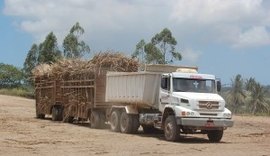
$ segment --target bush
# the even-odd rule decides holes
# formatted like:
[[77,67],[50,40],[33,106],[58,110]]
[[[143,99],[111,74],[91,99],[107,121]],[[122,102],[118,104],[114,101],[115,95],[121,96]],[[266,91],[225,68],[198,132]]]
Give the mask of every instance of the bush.
[[4,95],[19,96],[21,97],[32,98],[33,100],[34,96],[34,91],[29,89],[28,91],[28,89],[20,88],[11,88],[13,89],[3,88],[5,89],[0,89],[0,94]]

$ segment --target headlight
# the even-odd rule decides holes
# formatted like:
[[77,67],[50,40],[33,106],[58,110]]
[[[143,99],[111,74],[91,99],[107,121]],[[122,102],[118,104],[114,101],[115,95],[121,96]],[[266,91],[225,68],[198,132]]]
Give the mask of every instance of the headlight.
[[226,118],[231,118],[232,117],[231,113],[223,113],[223,116]]
[[180,115],[183,116],[188,116],[186,117],[191,116],[195,116],[195,113],[191,111],[182,111]]

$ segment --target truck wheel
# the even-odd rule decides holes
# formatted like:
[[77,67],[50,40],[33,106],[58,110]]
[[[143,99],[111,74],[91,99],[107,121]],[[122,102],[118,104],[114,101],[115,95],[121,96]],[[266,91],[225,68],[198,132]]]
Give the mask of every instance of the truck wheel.
[[175,117],[172,115],[171,115],[167,117],[165,121],[164,130],[165,139],[169,141],[175,141],[179,138],[180,134],[180,127],[177,125]]
[[122,111],[120,118],[120,129],[122,133],[126,133],[129,134],[132,132],[133,123],[132,125],[132,119],[131,115],[129,115],[124,111],[126,110]]
[[133,122],[132,127],[132,131],[131,129],[132,132],[130,133],[134,133],[133,134],[138,132],[138,129],[140,125],[139,120],[139,116],[137,115],[131,115],[132,119],[132,124]]
[[105,127],[105,114],[101,112],[96,111],[92,111],[90,118],[91,129],[92,128],[101,129]]
[[52,120],[55,121],[60,121],[64,118],[62,116],[62,111],[61,107],[54,106],[52,109]]
[[115,132],[119,132],[120,130],[120,115],[119,111],[115,110],[113,110],[112,114],[111,112],[110,122],[111,130]]
[[99,112],[93,111],[92,112],[90,118],[91,129],[92,128],[99,128],[100,126],[100,117],[98,113]]
[[207,135],[209,139],[210,142],[220,142],[221,138],[222,140],[223,134],[223,130],[209,130],[207,133]]

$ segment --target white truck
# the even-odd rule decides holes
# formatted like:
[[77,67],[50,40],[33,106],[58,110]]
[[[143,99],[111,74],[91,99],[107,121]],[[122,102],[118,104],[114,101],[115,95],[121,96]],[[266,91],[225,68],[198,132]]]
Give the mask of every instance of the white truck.
[[231,111],[225,108],[225,101],[218,93],[221,88],[221,82],[213,75],[197,73],[198,69],[195,67],[183,67],[164,65],[147,65],[144,72],[134,72],[130,73],[126,72],[108,72],[106,78],[106,94],[105,98],[106,102],[111,103],[111,108],[108,115],[111,126],[111,130],[115,131],[119,131],[123,133],[133,133],[137,131],[139,126],[141,125],[144,131],[149,133],[156,129],[164,130],[165,139],[169,141],[174,141],[178,140],[181,134],[190,134],[199,133],[206,134],[211,142],[219,142],[222,138],[224,130],[228,127],[232,127],[233,124]]

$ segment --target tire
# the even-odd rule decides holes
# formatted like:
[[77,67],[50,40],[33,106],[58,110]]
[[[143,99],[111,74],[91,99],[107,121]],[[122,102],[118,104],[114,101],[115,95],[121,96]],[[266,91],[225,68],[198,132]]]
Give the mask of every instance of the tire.
[[90,116],[90,122],[91,126],[89,127],[94,128],[99,128],[100,126],[100,117],[98,113],[99,112],[93,111],[92,112]]
[[97,129],[101,129],[105,127],[105,114],[101,112],[96,111],[92,111],[90,118],[90,127],[93,128]]
[[140,125],[139,120],[139,116],[137,115],[131,115],[132,119],[132,130],[131,131],[133,132],[130,132],[134,134],[138,132],[138,129]]
[[175,117],[172,115],[171,115],[167,117],[165,121],[164,128],[164,135],[166,140],[169,141],[177,141],[179,139],[180,135],[180,127],[177,125]]
[[127,114],[125,110],[123,111],[122,112],[120,118],[120,130],[122,133],[126,133],[128,134],[132,133],[133,124],[132,117],[131,115]]
[[118,110],[113,110],[112,114],[111,112],[110,120],[110,124],[111,130],[115,132],[119,132],[120,130],[120,114]]
[[220,142],[223,136],[223,130],[209,130],[207,133],[208,138],[210,142],[216,142],[214,143]]
[[61,108],[62,107],[56,106],[55,105],[52,109],[52,120],[55,121],[62,121],[63,119],[62,113],[63,115],[62,111],[63,112]]

